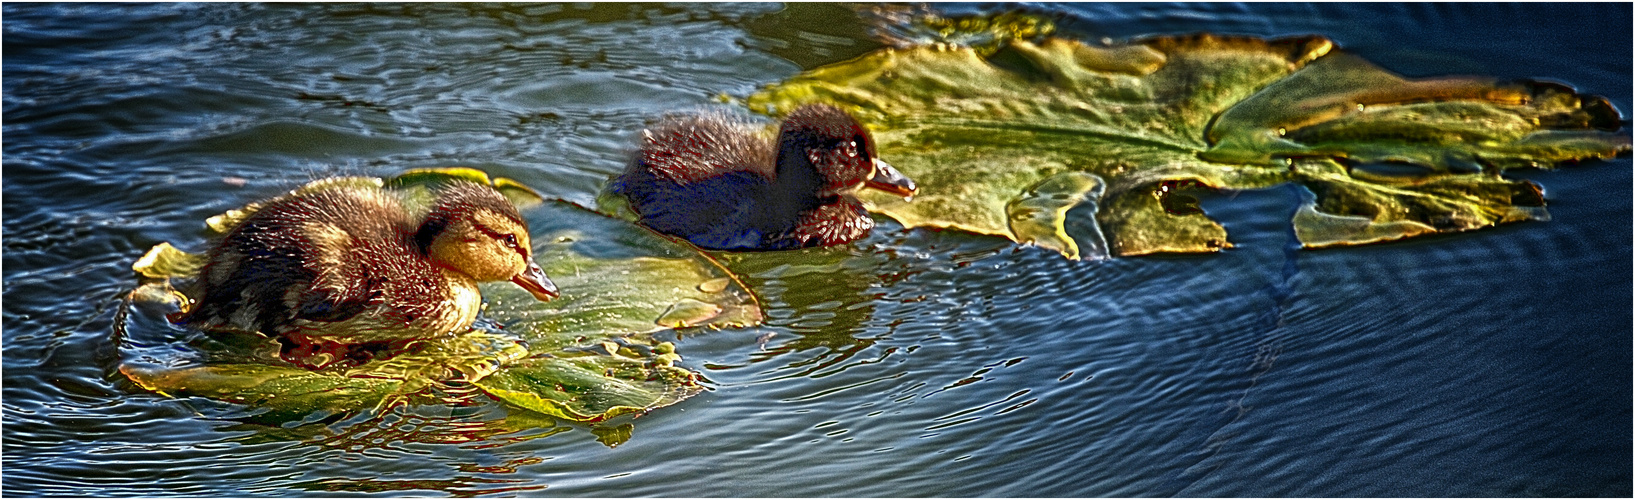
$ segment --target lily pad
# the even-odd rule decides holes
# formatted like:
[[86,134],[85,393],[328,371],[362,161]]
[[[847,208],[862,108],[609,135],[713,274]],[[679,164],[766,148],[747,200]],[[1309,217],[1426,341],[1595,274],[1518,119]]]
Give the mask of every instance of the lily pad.
[[[127,344],[120,371],[143,388],[174,396],[197,396],[253,406],[278,419],[298,418],[316,412],[338,413],[383,408],[407,402],[447,400],[452,384],[472,384],[494,398],[523,408],[570,420],[595,421],[672,404],[702,390],[695,373],[673,364],[679,357],[672,344],[655,341],[651,334],[670,328],[757,324],[761,319],[759,305],[737,279],[708,256],[639,227],[560,201],[544,201],[535,191],[508,179],[492,180],[476,169],[415,170],[389,180],[357,177],[319,181],[297,189],[296,193],[345,185],[385,186],[401,195],[412,209],[425,210],[430,185],[456,178],[491,183],[521,208],[533,234],[535,259],[562,289],[561,297],[542,304],[525,291],[501,282],[482,285],[487,306],[483,316],[498,327],[478,327],[459,335],[418,341],[400,354],[344,370],[311,371],[278,360],[276,341],[262,336],[231,335],[193,344],[190,349],[149,352]],[[131,299],[187,307],[186,289],[203,258],[161,242],[132,266],[145,281]],[[221,232],[259,208],[255,204],[212,218],[209,226]],[[679,308],[695,311],[677,320],[673,311]]]
[[[1094,239],[1104,235],[1112,255],[1215,251],[1231,246],[1224,229],[1195,206],[1188,190],[1256,189],[1293,181],[1309,188],[1315,199],[1292,222],[1305,247],[1360,244],[1424,234],[1470,230],[1506,222],[1548,218],[1538,186],[1500,175],[1514,167],[1551,168],[1566,161],[1611,157],[1631,149],[1617,110],[1601,97],[1580,95],[1559,84],[1479,78],[1405,79],[1340,50],[1323,37],[1267,39],[1202,34],[1146,38],[1118,44],[1101,44],[1048,36],[988,37],[990,44],[976,47],[942,43],[884,48],[852,60],[813,69],[747,97],[747,107],[775,115],[811,101],[847,107],[874,131],[882,157],[920,184],[913,202],[864,192],[871,209],[911,227],[953,228],[1051,247],[1070,257],[1097,258]],[[1072,206],[1093,201],[1096,226],[1080,235],[1061,221]],[[1380,163],[1418,166],[1412,175],[1374,175],[1368,167]]]

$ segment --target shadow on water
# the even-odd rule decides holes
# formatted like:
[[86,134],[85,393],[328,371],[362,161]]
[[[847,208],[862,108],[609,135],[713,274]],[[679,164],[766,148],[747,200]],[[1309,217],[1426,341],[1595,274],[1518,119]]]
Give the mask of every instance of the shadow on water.
[[761,294],[767,318],[765,331],[755,339],[761,350],[748,358],[751,364],[782,358],[786,354],[798,353],[802,360],[790,362],[777,370],[785,373],[774,379],[820,376],[820,372],[841,364],[873,345],[875,339],[858,335],[874,312],[870,294],[885,284],[877,273],[878,266],[887,260],[855,247],[847,247],[799,250],[799,257],[793,258],[786,253],[746,253],[717,255],[725,266],[742,276],[749,288]]
[[[1219,465],[1214,463],[1221,447],[1230,446],[1238,434],[1231,428],[1253,409],[1245,404],[1260,378],[1272,370],[1284,348],[1286,319],[1285,311],[1295,299],[1295,278],[1299,273],[1301,246],[1291,225],[1284,222],[1291,219],[1302,200],[1299,186],[1287,185],[1269,189],[1206,195],[1199,205],[1225,226],[1237,246],[1231,253],[1254,254],[1254,261],[1266,268],[1256,270],[1268,278],[1263,286],[1254,293],[1264,309],[1253,317],[1248,326],[1254,339],[1248,352],[1242,354],[1241,379],[1225,392],[1227,398],[1216,419],[1200,421],[1196,433],[1203,436],[1200,447],[1180,457],[1174,475],[1163,485],[1173,494],[1179,495],[1192,483],[1214,471]],[[1256,215],[1281,213],[1283,217]]]

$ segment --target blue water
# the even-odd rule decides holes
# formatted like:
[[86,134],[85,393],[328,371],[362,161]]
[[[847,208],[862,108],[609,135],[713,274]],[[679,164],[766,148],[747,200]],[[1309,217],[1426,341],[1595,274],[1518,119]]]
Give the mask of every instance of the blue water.
[[[1517,174],[1545,185],[1553,220],[1370,247],[1301,252],[1287,224],[1300,193],[1289,187],[1208,197],[1203,208],[1224,224],[1237,247],[1217,255],[1080,262],[990,238],[885,225],[858,245],[728,259],[765,298],[766,326],[682,335],[683,365],[705,374],[715,389],[632,421],[629,440],[610,448],[597,440],[607,429],[522,416],[501,406],[405,408],[376,420],[269,426],[236,420],[227,405],[153,395],[122,379],[110,331],[119,296],[135,284],[129,264],[160,240],[197,248],[203,218],[325,175],[392,175],[407,168],[464,165],[520,180],[548,194],[584,204],[621,165],[643,121],[665,111],[697,108],[878,47],[865,20],[844,6],[828,4],[588,5],[4,4],[3,84],[3,368],[0,493],[10,496],[578,495],[617,496],[1631,496],[1632,162],[1627,158]],[[1468,74],[1563,81],[1631,112],[1631,5],[1622,4],[1114,4],[932,5],[946,14],[1019,9],[1054,16],[1064,34],[1092,39],[1204,31],[1264,36],[1320,34],[1386,68],[1411,76]],[[493,422],[527,418],[537,426],[499,431]]]

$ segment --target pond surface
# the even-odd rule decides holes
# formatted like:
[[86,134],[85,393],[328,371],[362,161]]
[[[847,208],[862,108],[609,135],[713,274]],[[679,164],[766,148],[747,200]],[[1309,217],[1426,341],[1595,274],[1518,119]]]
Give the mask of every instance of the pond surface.
[[[866,240],[840,248],[730,257],[764,299],[766,326],[680,335],[681,364],[704,374],[713,390],[613,428],[570,424],[500,406],[403,408],[378,419],[269,426],[239,421],[228,405],[152,394],[122,378],[110,329],[121,295],[135,285],[131,262],[161,240],[201,249],[203,218],[322,176],[389,176],[408,168],[465,165],[519,180],[551,196],[590,205],[603,180],[620,170],[643,121],[663,112],[714,106],[801,71],[873,50],[870,21],[841,5],[503,5],[5,4],[4,13],[3,489],[10,496],[578,495],[587,496],[1630,496],[1632,492],[1631,161],[1627,158],[1518,174],[1545,185],[1553,220],[1371,247],[1301,252],[1287,223],[1301,195],[1292,187],[1214,196],[1203,207],[1225,225],[1237,247],[1215,255],[1070,262],[1053,252],[989,238],[884,225]],[[1630,4],[1138,4],[1058,5],[1005,6],[1056,16],[1061,33],[1091,39],[1205,31],[1266,36],[1314,33],[1389,69],[1411,76],[1468,74],[1560,80],[1631,111]],[[506,418],[538,425],[496,433],[487,424]],[[976,7],[933,5],[945,13],[980,13]]]

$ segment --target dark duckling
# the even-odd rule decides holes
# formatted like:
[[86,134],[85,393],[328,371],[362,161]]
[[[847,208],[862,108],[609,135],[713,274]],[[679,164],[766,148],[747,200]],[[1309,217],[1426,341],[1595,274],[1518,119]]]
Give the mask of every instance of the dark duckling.
[[775,143],[767,141],[749,125],[720,114],[671,117],[644,132],[641,147],[624,173],[612,180],[611,191],[624,196],[642,224],[660,232],[682,237],[703,248],[726,250],[776,250],[841,244],[863,237],[875,224],[853,192],[860,187],[870,187],[907,197],[915,193],[915,184],[877,156],[871,134],[854,117],[834,106],[813,103],[794,110],[782,123]]
[[397,196],[378,188],[338,187],[274,198],[230,230],[209,252],[198,282],[197,303],[172,319],[182,324],[208,330],[264,333],[283,342],[285,359],[318,368],[340,357],[359,355],[342,350],[315,364],[301,359],[337,345],[401,345],[404,341],[443,335],[470,327],[482,305],[478,282],[510,280],[544,301],[557,296],[556,287],[532,258],[528,229],[515,207],[493,188],[476,183],[454,182],[439,188],[433,207],[421,220],[413,219]]

